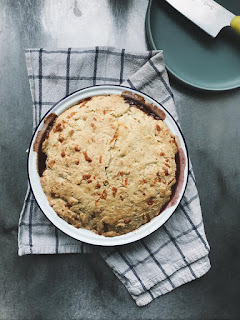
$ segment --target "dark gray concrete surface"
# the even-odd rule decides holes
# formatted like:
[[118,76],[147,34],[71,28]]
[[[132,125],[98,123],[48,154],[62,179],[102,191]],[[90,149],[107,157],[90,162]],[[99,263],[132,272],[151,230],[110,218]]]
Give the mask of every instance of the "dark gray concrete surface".
[[0,7],[0,106],[1,110],[0,123],[0,195],[0,319],[126,319],[240,319],[240,198],[239,194],[240,174],[239,164],[240,154],[240,90],[215,93],[197,91],[171,79],[183,131],[187,141],[196,175],[201,201],[206,231],[211,247],[210,255],[212,268],[203,278],[183,286],[168,294],[157,299],[146,307],[138,308],[126,290],[99,256],[91,255],[17,256],[17,225],[27,185],[26,158],[26,150],[30,141],[32,129],[31,100],[24,58],[24,49],[30,47],[55,47],[108,45],[138,50],[147,48],[144,30],[144,22],[147,0],[20,0],[0,0]]

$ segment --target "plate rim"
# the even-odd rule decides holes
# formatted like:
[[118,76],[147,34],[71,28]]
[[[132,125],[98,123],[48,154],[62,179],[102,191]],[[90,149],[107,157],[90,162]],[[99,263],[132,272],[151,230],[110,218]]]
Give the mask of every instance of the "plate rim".
[[[200,89],[201,90],[213,92],[216,91],[216,92],[233,90],[239,88],[240,88],[240,80],[238,85],[222,87],[220,88],[212,88],[207,86],[203,86],[192,83],[189,81],[180,76],[175,72],[169,66],[165,60],[165,64],[167,69],[170,73],[173,76],[177,79],[186,84],[194,88]],[[151,29],[151,25],[150,21],[151,11],[153,0],[149,0],[149,1],[146,14],[145,22],[145,26],[146,30],[147,40],[150,46],[153,50],[163,50],[163,55],[165,50],[161,49],[157,49],[157,48],[153,39],[153,35]]]

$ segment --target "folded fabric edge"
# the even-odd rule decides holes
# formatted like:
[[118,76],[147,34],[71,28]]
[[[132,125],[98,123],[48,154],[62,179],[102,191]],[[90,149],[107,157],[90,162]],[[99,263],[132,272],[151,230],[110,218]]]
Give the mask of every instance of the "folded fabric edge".
[[[56,254],[56,247],[54,246],[37,246],[35,244],[33,249],[32,247],[32,253],[30,250],[30,246],[28,245],[19,245],[18,252],[18,256],[41,254]],[[83,252],[81,246],[77,244],[75,245],[71,244],[73,245],[63,245],[58,247],[58,254],[62,254],[69,253],[67,254],[75,253],[93,253],[92,251],[88,250],[85,247],[84,252]]]
[[[25,53],[25,59],[26,65],[28,76],[30,76],[30,74],[33,78],[34,74],[34,70],[32,62],[31,52],[30,50],[26,50]],[[34,105],[35,97],[35,85],[34,80],[33,82],[31,78],[29,78],[30,91],[33,103]],[[33,129],[37,124],[34,118],[34,112],[33,115]]]
[[22,220],[23,215],[26,207],[27,199],[29,195],[30,191],[30,187],[28,183],[27,190],[25,196],[24,201],[21,212],[20,213],[18,224],[18,255],[23,255],[21,254],[20,254],[20,250],[21,234],[20,223]]
[[[190,268],[187,266],[191,266],[191,265],[196,263],[208,255],[209,252],[204,248],[202,247],[197,250],[197,252],[193,252],[193,254],[186,255],[187,263],[181,258],[178,260],[171,266],[173,271],[167,275],[169,276],[167,277],[171,277],[179,271],[185,268]],[[124,284],[131,295],[133,295],[137,296],[143,293],[143,289],[142,284],[138,281],[130,282],[128,278],[126,276],[122,276],[122,274],[121,270],[118,270],[117,266],[110,263],[105,260],[103,256],[102,256],[105,261],[114,272],[120,280]],[[156,274],[147,281],[143,281],[145,286],[147,290],[149,290],[157,284],[165,280],[167,278],[166,277],[160,269],[158,274]],[[167,269],[166,266],[165,269]]]
[[[174,275],[176,279],[177,277],[178,283],[175,278],[174,284],[175,282],[175,287],[170,287],[166,288],[165,284],[163,283],[156,284],[152,289],[137,296],[130,293],[131,297],[135,300],[136,304],[140,307],[145,306],[155,299],[156,298],[162,295],[166,294],[183,285],[187,283],[197,279],[203,276],[210,270],[211,266],[210,261],[208,256],[206,256],[201,259],[197,261],[192,264],[192,267],[194,267],[195,277],[192,274],[187,266],[183,268],[178,272]],[[199,263],[199,267],[193,266]],[[167,282],[168,280],[167,279],[163,282]],[[181,272],[181,273],[180,277],[178,274]]]
[[69,49],[71,49],[71,53],[80,52],[84,51],[85,52],[90,50],[94,50],[95,51],[96,49],[101,51],[113,51],[121,53],[124,49],[126,53],[133,54],[145,54],[148,52],[152,52],[152,54],[155,54],[163,51],[162,49],[156,50],[135,50],[137,51],[132,50],[128,50],[124,48],[122,48],[111,46],[91,46],[89,47],[70,47],[52,48],[45,48],[37,47],[29,48],[25,48],[25,54],[28,53],[42,51],[45,53],[59,53],[67,51]]

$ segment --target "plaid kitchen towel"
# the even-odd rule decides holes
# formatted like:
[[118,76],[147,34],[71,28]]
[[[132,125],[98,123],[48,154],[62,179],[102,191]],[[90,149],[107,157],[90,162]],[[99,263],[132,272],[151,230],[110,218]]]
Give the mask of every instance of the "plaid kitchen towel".
[[[80,253],[98,251],[115,274],[126,287],[139,307],[147,304],[157,297],[168,292],[185,283],[200,277],[209,270],[210,264],[208,256],[209,246],[205,234],[198,194],[196,187],[194,175],[190,163],[189,179],[184,196],[177,210],[165,224],[151,235],[137,242],[128,245],[110,248],[95,247],[70,238],[52,225],[40,210],[30,190],[28,190],[24,203],[19,222],[19,255],[31,254]],[[93,85],[106,84],[119,84],[140,90],[156,99],[178,120],[172,92],[170,88],[162,51],[132,52],[106,47],[98,47],[85,49],[68,49],[56,50],[30,49],[26,51],[26,60],[33,103],[33,123],[35,128],[40,120],[53,104],[63,97],[76,90]]]

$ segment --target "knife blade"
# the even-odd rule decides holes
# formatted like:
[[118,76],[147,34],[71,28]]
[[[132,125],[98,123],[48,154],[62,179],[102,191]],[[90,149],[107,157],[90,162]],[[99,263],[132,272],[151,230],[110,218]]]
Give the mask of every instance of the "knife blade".
[[236,31],[240,34],[240,16],[235,15],[223,7],[218,3],[212,0],[166,0],[167,2],[182,14],[210,35],[215,38],[223,27],[230,26]]

